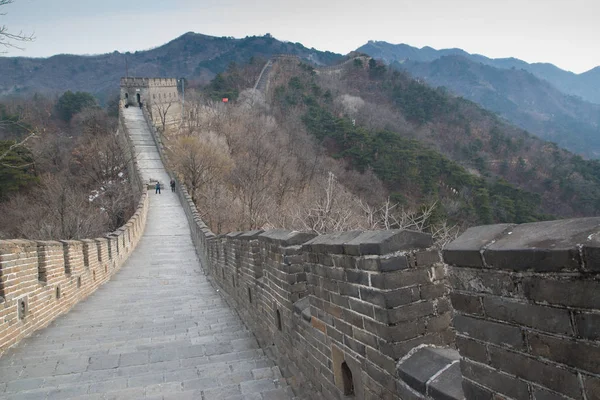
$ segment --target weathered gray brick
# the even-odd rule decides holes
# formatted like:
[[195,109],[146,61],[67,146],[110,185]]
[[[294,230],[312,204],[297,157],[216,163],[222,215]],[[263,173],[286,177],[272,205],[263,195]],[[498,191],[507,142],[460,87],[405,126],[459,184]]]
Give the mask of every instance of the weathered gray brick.
[[596,374],[600,374],[600,347],[592,345],[576,340],[571,340],[545,335],[535,332],[528,332],[528,340],[532,355],[540,356],[566,365],[584,370]]
[[453,324],[457,332],[482,341],[519,349],[524,347],[523,336],[521,330],[517,327],[461,315],[456,315]]
[[467,294],[453,292],[449,295],[454,309],[459,312],[479,316],[483,316],[483,306],[481,300],[481,296],[475,296]]
[[532,300],[540,302],[547,302],[552,304],[593,309],[600,309],[600,281],[593,280],[569,279],[553,279],[549,277],[536,276],[523,279],[523,284],[525,295]]
[[483,364],[474,363],[463,359],[461,362],[461,370],[464,377],[470,379],[475,382],[494,391],[508,396],[517,400],[530,400],[529,391],[527,383],[507,374],[501,372]]
[[487,318],[496,319],[519,325],[522,325],[548,332],[571,335],[573,332],[571,327],[569,311],[565,309],[561,309],[524,303],[519,302],[504,298],[485,296],[483,302]]
[[581,394],[577,374],[566,369],[558,368],[554,365],[548,364],[523,354],[494,347],[490,347],[489,351],[492,366],[522,379],[529,381],[574,398],[580,398]]

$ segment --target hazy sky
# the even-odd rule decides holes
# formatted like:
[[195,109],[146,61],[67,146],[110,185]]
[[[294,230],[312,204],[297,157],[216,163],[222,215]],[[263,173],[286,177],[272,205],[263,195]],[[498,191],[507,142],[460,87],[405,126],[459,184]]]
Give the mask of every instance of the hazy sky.
[[240,37],[270,33],[278,39],[301,43],[306,46],[345,54],[370,40],[379,40],[421,47],[426,45],[436,48],[457,47],[494,58],[512,56],[530,62],[550,62],[564,69],[579,73],[600,65],[599,39],[600,35],[600,0],[318,0],[288,1],[280,0],[14,0],[13,4],[1,7],[0,25],[6,25],[10,32],[35,33],[36,41],[25,45],[25,51],[9,51],[8,56],[44,57],[60,53],[89,54],[142,50],[161,45],[188,31],[211,35]]

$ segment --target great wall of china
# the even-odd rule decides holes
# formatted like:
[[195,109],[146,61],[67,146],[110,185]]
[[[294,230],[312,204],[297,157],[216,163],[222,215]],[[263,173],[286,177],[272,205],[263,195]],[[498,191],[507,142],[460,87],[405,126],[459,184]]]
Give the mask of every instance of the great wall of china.
[[[188,227],[178,223],[177,235],[166,232],[153,257],[155,269],[170,268],[169,285],[185,287],[187,296],[194,297],[194,290],[205,290],[217,304],[224,299],[256,337],[261,350],[235,352],[228,374],[247,356],[268,365],[267,371],[255,360],[251,375],[204,389],[199,397],[183,375],[202,378],[200,365],[227,360],[215,358],[235,351],[235,345],[206,341],[197,335],[188,345],[186,334],[160,341],[170,328],[155,333],[148,345],[158,341],[162,346],[150,350],[138,346],[120,355],[113,365],[107,357],[101,359],[115,370],[125,371],[124,356],[149,350],[142,364],[149,384],[139,397],[150,397],[149,387],[177,382],[161,393],[188,393],[191,398],[219,398],[432,399],[598,400],[600,391],[600,218],[573,219],[516,225],[504,224],[471,228],[441,252],[433,248],[430,235],[409,231],[356,231],[320,235],[282,230],[237,232],[217,236],[204,224],[184,185],[177,184],[178,201],[168,206],[185,216]],[[0,241],[0,352],[0,396],[20,380],[4,379],[24,352],[44,345],[25,338],[80,302],[84,304],[104,295],[93,291],[113,277],[144,271],[145,265],[126,263],[144,232],[148,212],[158,198],[143,191],[136,214],[123,228],[105,238],[67,242]],[[207,275],[214,289],[193,289],[192,282],[204,282],[204,276],[184,275],[177,279],[178,266],[161,254],[176,255],[179,246],[187,249],[191,240],[198,258],[186,256],[186,265]],[[167,178],[157,164],[165,157],[157,132],[144,109],[144,135],[152,135],[153,143],[146,138],[143,145],[157,152],[156,165],[136,173],[142,183],[153,172]],[[254,88],[266,90],[271,60],[264,68]],[[121,125],[131,125],[139,110],[122,111]],[[157,364],[169,369],[153,382],[149,377]],[[136,377],[127,379],[123,390],[138,389]],[[58,359],[49,377],[62,376]],[[208,314],[193,315],[194,323],[202,325]],[[93,355],[79,374],[91,373]],[[266,354],[277,363],[279,370],[264,361]],[[196,358],[182,357],[185,352],[199,351]],[[36,379],[19,369],[16,376]],[[169,352],[168,341],[179,343]],[[86,395],[91,395],[93,383],[88,384]],[[53,326],[39,332],[52,334]],[[177,360],[177,367],[163,364]],[[105,357],[112,355],[109,345]]]

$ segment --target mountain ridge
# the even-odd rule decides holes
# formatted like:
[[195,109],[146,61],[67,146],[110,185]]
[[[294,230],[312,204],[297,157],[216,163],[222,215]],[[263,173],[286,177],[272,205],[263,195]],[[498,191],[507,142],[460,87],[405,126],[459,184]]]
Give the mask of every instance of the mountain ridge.
[[0,57],[0,96],[37,92],[42,94],[53,95],[69,90],[90,92],[103,101],[109,96],[117,92],[119,79],[126,74],[126,58],[130,76],[179,77],[193,78],[201,83],[206,83],[218,73],[224,71],[231,62],[245,63],[252,57],[263,57],[268,58],[274,54],[285,53],[293,54],[317,64],[328,65],[343,57],[339,54],[307,48],[299,43],[282,42],[268,35],[260,36],[249,36],[244,38],[216,37],[192,32],[188,32],[162,45],[146,50],[125,53],[115,52],[96,55],[81,55],[61,54],[46,58],[8,57]]
[[[407,45],[390,45],[386,43],[375,43],[372,48],[362,48],[358,50],[376,58],[380,56],[393,68],[405,71],[435,87],[443,87],[455,94],[477,103],[489,110],[495,112],[508,121],[546,140],[558,143],[562,147],[587,157],[600,158],[600,105],[585,101],[577,96],[565,94],[550,82],[523,68],[502,68],[483,62],[477,61],[479,56],[471,56],[461,50],[433,51],[426,49],[422,52]],[[514,58],[511,63],[522,62]]]
[[500,58],[491,58],[484,55],[469,53],[461,48],[442,49],[438,50],[428,46],[419,49],[404,43],[398,44],[393,44],[383,41],[370,41],[356,50],[391,63],[395,61],[402,62],[407,59],[410,54],[418,56],[411,61],[432,61],[445,55],[462,55],[474,61],[505,69],[520,68],[532,73],[539,78],[546,80],[564,93],[580,97],[589,102],[600,104],[600,65],[579,74],[564,70],[550,63],[543,62],[529,63],[514,57]]

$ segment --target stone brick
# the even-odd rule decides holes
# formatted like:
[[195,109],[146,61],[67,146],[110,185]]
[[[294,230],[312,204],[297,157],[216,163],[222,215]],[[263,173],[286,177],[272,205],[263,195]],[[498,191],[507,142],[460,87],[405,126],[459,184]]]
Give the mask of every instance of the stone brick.
[[[580,261],[578,245],[583,243],[590,244],[590,235],[597,234],[600,218],[582,218],[580,219],[568,219],[553,221],[547,221],[517,225],[511,229],[512,233],[499,238],[485,250],[484,255],[487,262],[497,268],[519,270],[534,270],[540,272],[550,272],[565,269],[575,270],[579,268]],[[596,240],[592,238],[592,243],[596,245]]]
[[392,358],[385,355],[376,349],[372,347],[366,347],[366,359],[370,361],[374,364],[380,366],[384,370],[391,374],[395,375],[396,371],[396,361]]
[[431,282],[429,275],[426,269],[409,269],[395,272],[378,274],[373,274],[371,277],[371,286],[380,289],[394,289],[421,284],[430,284]]
[[369,302],[383,308],[392,308],[412,303],[419,300],[420,296],[418,287],[413,287],[411,288],[404,288],[388,291],[384,291],[367,288],[360,288],[360,295],[362,300]]
[[453,308],[457,311],[465,314],[469,314],[479,316],[484,316],[483,309],[481,300],[481,296],[474,296],[455,292],[451,292],[450,297]]
[[535,400],[563,400],[567,399],[564,396],[540,387],[532,386],[532,399]]
[[585,392],[587,396],[587,400],[600,400],[600,378],[596,377],[597,376],[582,375],[584,392]]
[[380,272],[380,259],[379,257],[369,256],[365,256],[367,257],[362,257],[357,259],[357,263],[356,264],[357,268],[363,270],[367,271]]
[[429,318],[427,321],[427,332],[438,332],[446,330],[450,328],[451,324],[452,316],[452,312],[445,312],[443,314]]
[[460,334],[456,336],[456,345],[460,352],[461,356],[478,362],[483,364],[487,364],[488,360],[487,354],[487,350],[485,344],[478,342]]
[[365,357],[366,353],[366,349],[364,344],[359,342],[351,337],[346,335],[344,337],[344,345],[356,353],[362,356],[363,357]]
[[514,377],[501,372],[483,364],[472,363],[467,360],[461,360],[461,369],[463,376],[477,383],[494,391],[508,396],[517,400],[529,400],[529,392],[527,383]]
[[377,341],[378,337],[364,330],[355,327],[353,330],[353,338],[357,340],[359,342],[371,347],[376,348],[377,346]]
[[437,250],[430,250],[428,251],[416,252],[414,255],[415,264],[417,267],[433,265],[442,261],[440,254]]
[[456,291],[478,293],[484,293],[507,297],[519,297],[517,286],[513,279],[512,275],[491,270],[483,270],[471,268],[450,267],[448,276],[452,291]]
[[581,399],[581,394],[577,374],[568,370],[560,368],[555,365],[551,365],[522,354],[494,347],[489,348],[491,363],[493,367],[530,382],[536,383],[542,386],[574,398]]
[[460,369],[459,363],[455,363],[432,379],[428,384],[428,395],[434,399],[455,400],[463,400],[465,399],[462,387],[462,375]]
[[468,267],[479,267],[483,266],[483,262],[480,250],[493,241],[505,233],[515,225],[508,224],[498,224],[496,225],[480,226],[467,229],[461,236],[444,248],[443,255],[444,260],[446,264]]
[[349,303],[352,310],[358,313],[368,316],[372,318],[374,317],[374,310],[373,305],[370,304],[353,298],[349,298]]
[[411,387],[421,393],[426,394],[428,381],[434,376],[454,362],[458,355],[455,351],[443,351],[433,348],[424,347],[419,349],[408,357],[402,360],[398,363],[397,370],[398,376]]
[[536,301],[559,305],[593,309],[600,309],[600,281],[584,280],[575,278],[569,279],[553,279],[549,277],[534,276],[523,279],[523,286],[526,297]]
[[380,259],[379,266],[379,271],[384,272],[391,272],[405,269],[409,267],[408,259],[407,259],[406,255],[398,255],[394,256],[386,257]]
[[591,345],[574,339],[569,340],[567,339],[554,337],[534,332],[528,332],[528,340],[531,351],[531,354],[543,357],[547,359],[596,374],[600,374],[600,347]]
[[458,333],[462,333],[473,338],[483,341],[519,349],[524,348],[523,336],[521,330],[517,327],[461,315],[456,315],[453,322],[455,328]]
[[430,247],[433,243],[431,235],[419,232],[406,230],[388,230],[386,231],[364,231],[344,244],[344,249],[346,254],[359,255],[370,255],[375,254],[380,255],[392,253],[397,251],[424,248]]
[[325,333],[326,331],[326,325],[320,320],[312,316],[311,321],[312,326],[317,329]]
[[579,335],[585,339],[594,340],[600,340],[600,315],[596,314],[586,313],[579,313],[575,315],[575,324]]
[[474,382],[468,379],[463,378],[462,387],[463,387],[463,391],[467,400],[505,400],[495,396],[491,391],[482,387],[478,385]]
[[[394,325],[387,328],[387,333],[384,337],[382,334],[382,338],[390,342],[400,342],[415,338],[424,335],[426,331],[426,325],[425,320],[411,320],[411,321]],[[394,348],[394,353],[396,350]]]
[[389,391],[393,391],[396,387],[395,382],[391,375],[370,362],[366,360],[365,365],[366,372],[371,378],[385,389]]
[[421,299],[428,300],[437,298],[445,296],[447,293],[447,289],[445,285],[441,283],[437,284],[429,284],[420,286]]
[[587,270],[596,272],[600,271],[600,248],[599,244],[593,245],[583,244],[582,249],[583,259]]
[[375,319],[384,323],[393,324],[416,320],[434,314],[434,307],[432,302],[424,301],[420,302],[398,307],[393,309],[383,310],[375,309]]
[[360,284],[360,285],[369,286],[369,277],[367,273],[363,271],[357,270],[346,270],[346,280],[351,283]]
[[485,296],[483,302],[487,318],[500,320],[519,325],[522,325],[538,329],[543,331],[568,335],[573,334],[570,321],[569,310],[529,304],[514,301],[504,298]]

